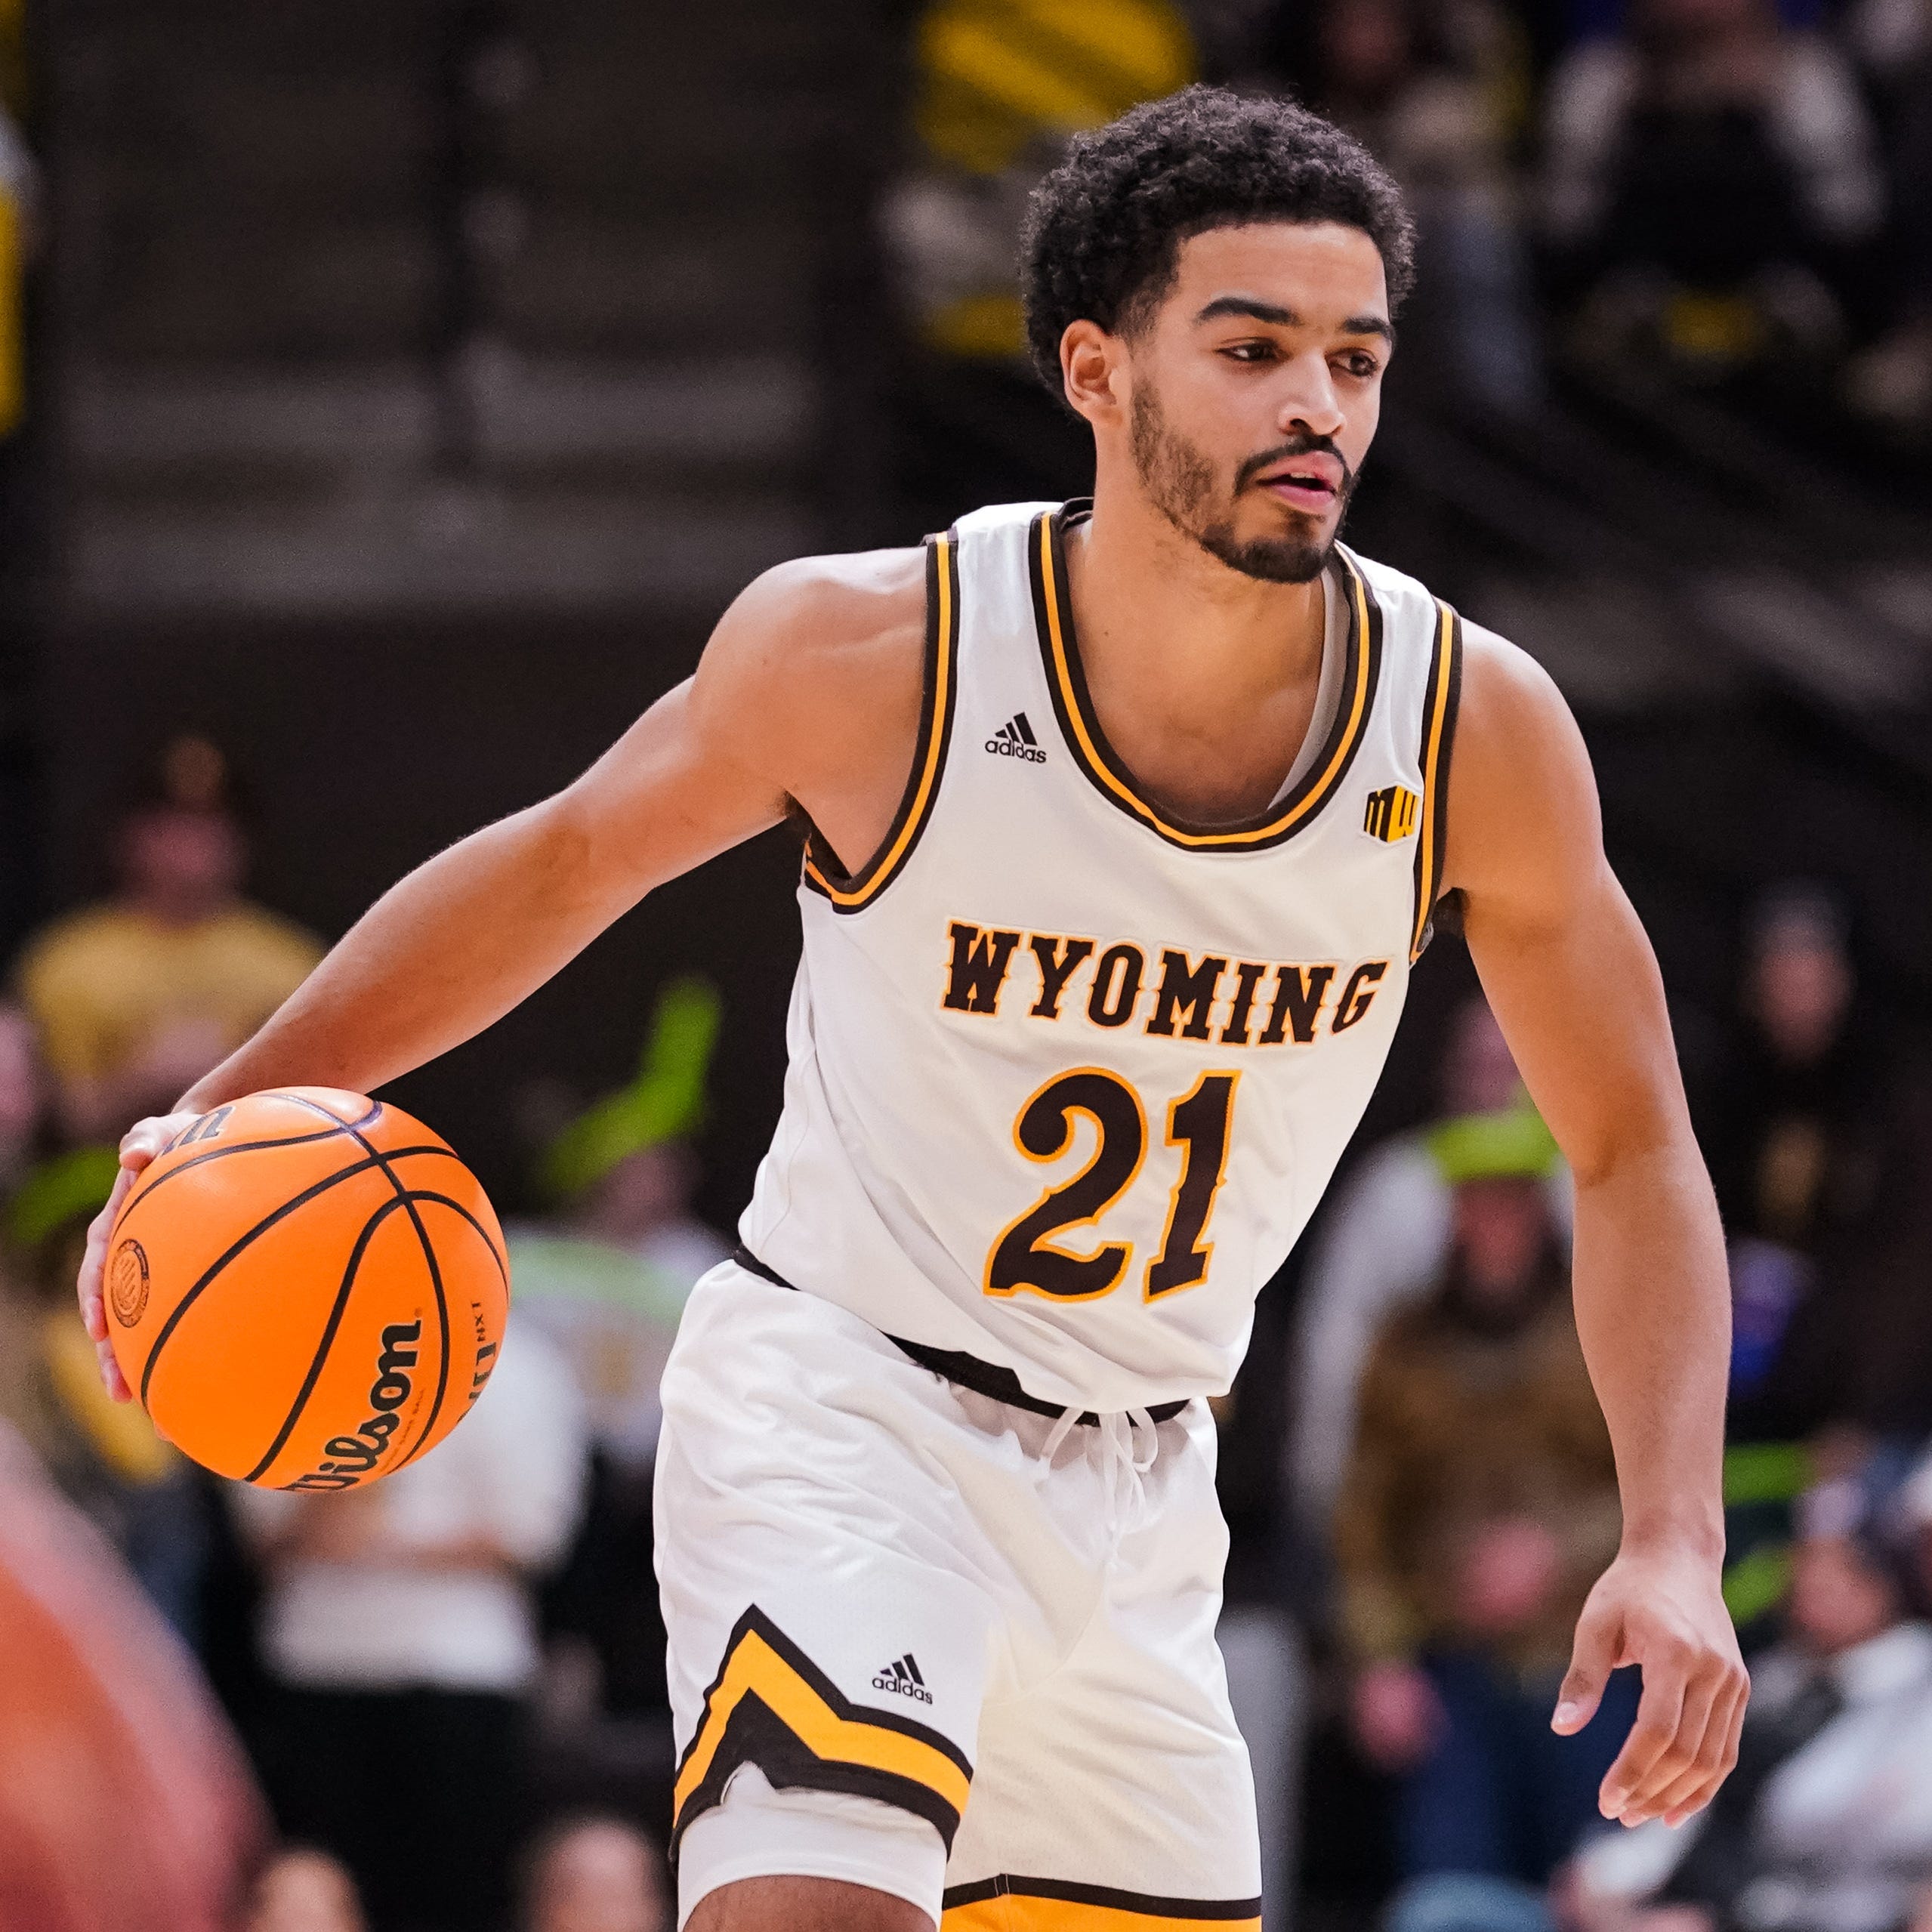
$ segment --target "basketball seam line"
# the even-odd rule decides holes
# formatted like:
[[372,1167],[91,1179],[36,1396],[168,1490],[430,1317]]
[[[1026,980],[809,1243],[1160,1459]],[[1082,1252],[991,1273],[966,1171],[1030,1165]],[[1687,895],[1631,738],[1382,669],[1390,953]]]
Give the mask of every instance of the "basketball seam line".
[[146,1200],[174,1177],[214,1159],[245,1152],[258,1151],[276,1147],[310,1145],[349,1131],[340,1123],[335,1128],[323,1132],[243,1143],[204,1151],[153,1180],[149,1185],[131,1193],[121,1210],[123,1217],[140,1202]]
[[437,1300],[442,1339],[437,1388],[428,1417],[415,1443],[388,1474],[407,1466],[421,1451],[435,1428],[446,1395],[452,1344],[452,1335],[447,1300],[438,1260],[412,1196],[405,1191],[393,1174],[387,1176],[396,1187],[421,1248]]
[[[421,1220],[409,1199],[408,1189],[389,1168],[388,1157],[372,1144],[359,1129],[368,1119],[345,1128],[358,1143],[369,1150],[406,1206],[423,1252],[437,1304],[441,1341],[437,1387],[427,1418],[409,1452],[393,1464],[390,1474],[407,1465],[421,1451],[439,1418],[447,1390],[452,1337],[447,1301],[437,1258]],[[317,1103],[292,1093],[286,1097],[332,1119],[335,1119]],[[494,1255],[496,1245],[486,1239]]]
[[[326,1133],[238,1144],[199,1156],[159,1177],[151,1187],[131,1195],[122,1207],[109,1236],[110,1245],[116,1242],[136,1208],[148,1202],[163,1184],[191,1168],[221,1156],[287,1147],[315,1145],[332,1137]],[[398,1149],[383,1155],[375,1165],[410,1158],[439,1156],[460,1162],[461,1158],[445,1144],[419,1144]],[[368,1163],[357,1163],[355,1171],[366,1171]]]
[[301,1389],[281,1428],[266,1454],[242,1480],[253,1483],[276,1461],[298,1424],[318,1381],[340,1326],[360,1267],[380,1224],[401,1204],[397,1199],[387,1201],[366,1220],[353,1249],[322,1338]]
[[[458,1214],[480,1234],[508,1289],[508,1276],[504,1263],[481,1220],[452,1196],[413,1190],[385,1202],[364,1225],[319,1347],[302,1389],[273,1446],[258,1464],[242,1480],[255,1482],[273,1464],[299,1419],[332,1345],[361,1258],[379,1222],[397,1209],[413,1202],[443,1206]],[[393,1159],[424,1150],[405,1148],[390,1157]]]
[[[507,1304],[510,1291],[510,1277],[507,1257],[498,1251],[496,1243],[478,1217],[452,1197],[413,1190],[406,1198],[409,1202],[443,1205],[457,1214],[477,1232],[498,1270],[505,1289]],[[424,1230],[412,1205],[411,1217],[424,1243],[427,1256],[433,1254]],[[421,1450],[422,1438],[396,1466],[398,1470],[407,1464]],[[446,1339],[444,1363],[446,1372],[449,1350]],[[432,1255],[431,1264],[434,1276],[435,1267]],[[423,1434],[425,1439],[429,1430],[426,1427]],[[439,1389],[439,1407],[442,1390]]]
[[206,1288],[236,1257],[270,1228],[323,1193],[346,1180],[381,1165],[379,1159],[372,1156],[339,1170],[313,1184],[255,1224],[226,1251],[184,1295],[165,1321],[144,1366],[139,1394],[145,1408],[153,1375],[161,1353],[187,1312]]

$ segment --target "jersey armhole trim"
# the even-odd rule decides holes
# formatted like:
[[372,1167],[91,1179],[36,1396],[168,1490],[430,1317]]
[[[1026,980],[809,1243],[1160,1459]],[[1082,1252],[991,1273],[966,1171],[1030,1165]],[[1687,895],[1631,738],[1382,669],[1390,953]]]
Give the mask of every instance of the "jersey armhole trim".
[[926,539],[927,619],[921,715],[912,766],[897,811],[880,849],[860,872],[847,875],[814,826],[809,832],[803,863],[803,881],[842,913],[856,912],[876,900],[903,868],[932,814],[943,770],[956,702],[959,609],[957,530]]
[[1430,938],[1432,917],[1440,888],[1447,829],[1446,793],[1459,702],[1462,657],[1462,620],[1451,606],[1438,600],[1436,631],[1425,694],[1418,761],[1423,782],[1421,825],[1415,859],[1415,900],[1410,961],[1418,959]]

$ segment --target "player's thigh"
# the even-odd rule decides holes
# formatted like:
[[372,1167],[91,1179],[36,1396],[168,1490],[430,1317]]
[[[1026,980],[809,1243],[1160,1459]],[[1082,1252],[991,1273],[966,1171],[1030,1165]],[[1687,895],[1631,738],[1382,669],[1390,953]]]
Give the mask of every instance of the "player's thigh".
[[934,1932],[931,1916],[906,1900],[860,1886],[821,1878],[773,1877],[740,1881],[712,1892],[700,1902],[685,1921],[686,1932]]
[[1211,1422],[1205,1415],[1164,1426],[1141,1526],[1122,1539],[1100,1602],[1064,1662],[1043,1679],[992,1684],[983,1714],[973,1798],[947,1872],[946,1932],[1042,1932],[1079,1923],[1078,1910],[1115,1914],[1104,1922],[1127,1932],[1137,1922],[1258,1926],[1261,1884],[1255,1788],[1247,1751],[1232,1712],[1216,1637],[1226,1542],[1214,1492]]
[[748,1880],[815,1878],[869,1884],[937,1915],[946,1852],[966,1807],[995,1607],[974,1568],[969,1548],[981,1534],[946,1470],[949,1458],[985,1458],[943,1386],[852,1316],[752,1277],[724,1278],[694,1295],[664,1381],[665,1426],[658,1455],[656,1559],[668,1640],[668,1674],[677,1745],[673,1831],[682,1911],[690,1915],[714,1893]]

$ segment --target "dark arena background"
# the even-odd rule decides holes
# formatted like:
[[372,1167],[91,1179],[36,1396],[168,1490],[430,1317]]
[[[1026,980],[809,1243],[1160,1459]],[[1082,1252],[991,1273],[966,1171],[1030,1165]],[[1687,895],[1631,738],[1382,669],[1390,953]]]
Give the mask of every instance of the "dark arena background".
[[[1594,759],[1611,860],[1654,938],[1693,1111],[1730,1233],[1736,1338],[1733,1365],[1727,1596],[1762,1680],[1836,1686],[1837,1708],[1776,1736],[1693,1847],[1651,1869],[1585,1842],[1542,1802],[1535,1742],[1501,1743],[1549,1677],[1546,1624],[1603,1476],[1562,1464],[1526,1400],[1514,1434],[1468,1452],[1547,1479],[1498,1505],[1467,1588],[1506,1604],[1474,1646],[1484,1676],[1480,1724],[1453,1702],[1427,1647],[1428,1603],[1400,1642],[1367,1607],[1402,1598],[1414,1524],[1383,1519],[1363,1461],[1421,1401],[1483,1409],[1480,1392],[1434,1359],[1403,1357],[1400,1307],[1461,1270],[1562,1268],[1562,1180],[1500,1050],[1452,931],[1420,968],[1389,1071],[1322,1214],[1262,1299],[1251,1356],[1221,1406],[1223,1501],[1234,1534],[1223,1642],[1263,1807],[1268,1930],[1898,1932],[1932,1925],[1932,0],[0,0],[0,1927],[6,1932],[652,1932],[672,1924],[662,1873],[671,1765],[647,1502],[656,1381],[677,1306],[727,1245],[780,1103],[800,840],[789,828],[656,893],[539,995],[392,1095],[474,1166],[509,1226],[520,1298],[579,1378],[558,1471],[505,1480],[502,1558],[452,1593],[412,1594],[410,1558],[392,1553],[390,1654],[337,1626],[353,1607],[354,1568],[310,1561],[271,1510],[192,1469],[89,1384],[70,1289],[104,1148],[156,1110],[298,980],[315,948],[412,865],[560,785],[691,670],[712,622],[752,576],[795,555],[904,544],[981,503],[1079,495],[1091,480],[1085,431],[1025,369],[1011,267],[1025,197],[1070,134],[1198,79],[1291,94],[1356,132],[1408,191],[1420,226],[1417,289],[1347,541],[1412,573],[1552,674]],[[587,1109],[627,1094],[631,1142],[588,1177],[559,1158]],[[388,1753],[418,1768],[363,1809],[338,1798]],[[1421,1880],[1458,1869],[1478,1890],[1432,1918]],[[1404,1218],[1411,1276],[1378,1263],[1375,1232]],[[521,1634],[471,1656],[477,1619]]]

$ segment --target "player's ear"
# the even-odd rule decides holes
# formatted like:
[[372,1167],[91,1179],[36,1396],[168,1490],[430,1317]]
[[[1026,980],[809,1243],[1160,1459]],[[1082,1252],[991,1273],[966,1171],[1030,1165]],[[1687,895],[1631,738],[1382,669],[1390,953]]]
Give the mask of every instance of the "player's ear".
[[1080,415],[1095,424],[1119,415],[1125,405],[1126,391],[1122,377],[1122,344],[1119,338],[1111,335],[1090,320],[1081,319],[1069,324],[1060,344],[1064,392],[1069,405]]

